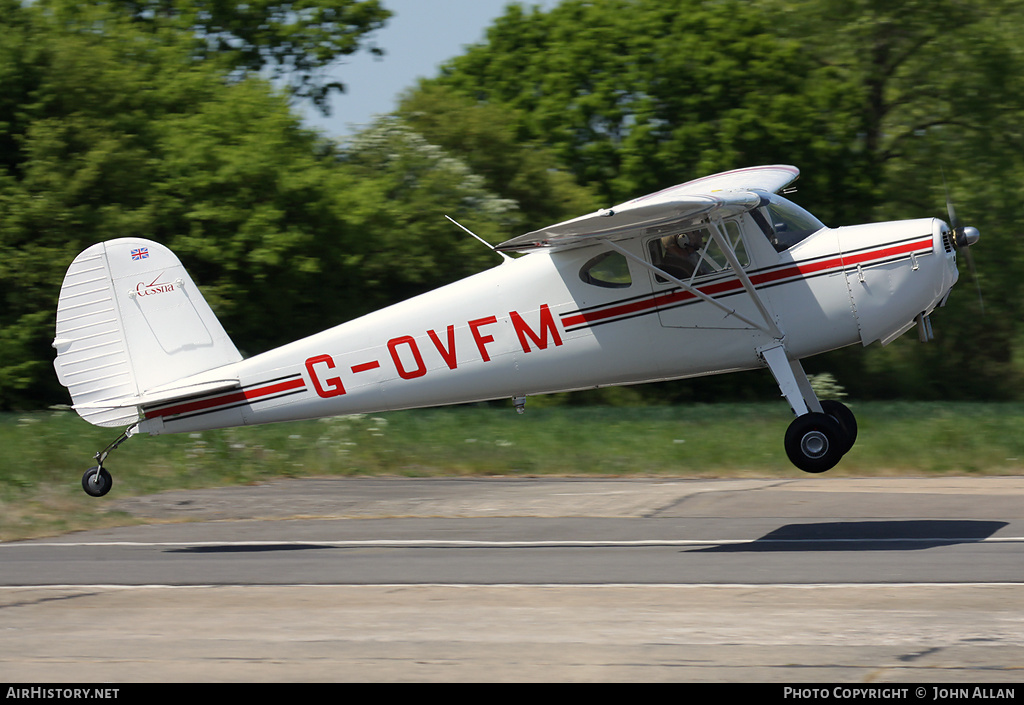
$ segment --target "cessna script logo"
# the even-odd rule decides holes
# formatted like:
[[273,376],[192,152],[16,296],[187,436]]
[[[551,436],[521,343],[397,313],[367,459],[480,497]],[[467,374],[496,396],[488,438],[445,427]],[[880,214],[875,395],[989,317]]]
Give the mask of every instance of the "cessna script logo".
[[131,298],[157,295],[174,291],[175,287],[175,283],[171,282],[162,282],[163,271],[153,281],[147,284],[143,281],[136,284],[136,287],[128,292]]

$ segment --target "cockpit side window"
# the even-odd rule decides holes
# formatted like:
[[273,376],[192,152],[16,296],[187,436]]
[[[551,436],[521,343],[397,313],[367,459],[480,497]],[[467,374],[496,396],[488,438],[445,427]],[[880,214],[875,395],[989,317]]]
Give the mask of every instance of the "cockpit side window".
[[780,252],[787,250],[825,227],[817,218],[801,207],[780,196],[773,194],[763,199],[762,205],[752,211],[751,214],[776,250]]
[[632,282],[627,260],[621,253],[609,251],[598,255],[587,262],[580,270],[580,279],[589,284],[609,288],[627,288],[631,286]]
[[[712,238],[708,227],[668,234],[650,241],[648,245],[652,263],[667,274],[683,281],[687,281],[707,275],[712,275],[728,268],[728,260],[716,241]],[[723,225],[723,231],[741,266],[746,267],[749,263],[749,258],[740,233],[739,225],[734,221],[726,221]],[[650,228],[647,233],[660,233],[666,228]],[[665,283],[669,280],[657,275],[656,280],[660,283]]]
[[[739,262],[742,267],[749,265],[749,256],[746,251],[740,232],[739,225],[734,221],[726,221],[723,225],[723,231]],[[710,240],[705,251],[705,256],[716,265],[715,270],[722,270],[728,266],[728,260],[722,250],[714,240]]]

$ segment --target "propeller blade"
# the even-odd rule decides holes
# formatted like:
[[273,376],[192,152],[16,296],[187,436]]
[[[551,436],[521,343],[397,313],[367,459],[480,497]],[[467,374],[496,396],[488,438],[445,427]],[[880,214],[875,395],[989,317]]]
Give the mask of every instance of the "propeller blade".
[[976,272],[972,253],[969,246],[962,248],[965,254],[969,272],[972,280],[974,282],[978,297],[981,314],[984,313],[984,305],[980,283]]
[[946,204],[950,227],[952,231],[954,247],[958,253],[962,252],[965,257],[970,276],[975,285],[978,296],[980,309],[984,314],[984,302],[970,247],[979,240],[980,235],[977,229],[973,227],[964,227],[959,223],[953,202],[951,198],[943,169],[941,169],[943,184],[946,200]]
[[959,226],[954,206],[949,191],[944,173],[944,169],[942,169],[942,177],[945,194],[946,204],[950,227],[956,232]]

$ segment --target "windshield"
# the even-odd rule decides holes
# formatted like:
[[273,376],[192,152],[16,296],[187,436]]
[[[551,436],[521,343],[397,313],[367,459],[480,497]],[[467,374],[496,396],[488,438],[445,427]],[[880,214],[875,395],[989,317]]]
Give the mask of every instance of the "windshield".
[[795,245],[826,226],[810,213],[801,207],[782,197],[772,193],[762,200],[762,205],[751,213],[776,250],[781,252]]

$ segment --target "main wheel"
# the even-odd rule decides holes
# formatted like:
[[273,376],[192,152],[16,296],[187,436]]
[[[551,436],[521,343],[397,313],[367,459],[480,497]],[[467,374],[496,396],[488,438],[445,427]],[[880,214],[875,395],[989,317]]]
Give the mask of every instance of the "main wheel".
[[103,467],[98,466],[91,468],[85,472],[82,478],[82,485],[85,492],[91,496],[96,497],[101,497],[108,493],[112,486],[112,478],[109,472]]
[[824,413],[836,419],[845,435],[843,454],[845,455],[853,446],[857,438],[858,428],[855,416],[850,409],[840,402],[833,400],[826,400],[821,402]]
[[795,466],[808,473],[822,473],[834,467],[843,456],[847,437],[837,420],[828,414],[812,412],[796,418],[790,425],[785,436],[785,447],[788,457]]

